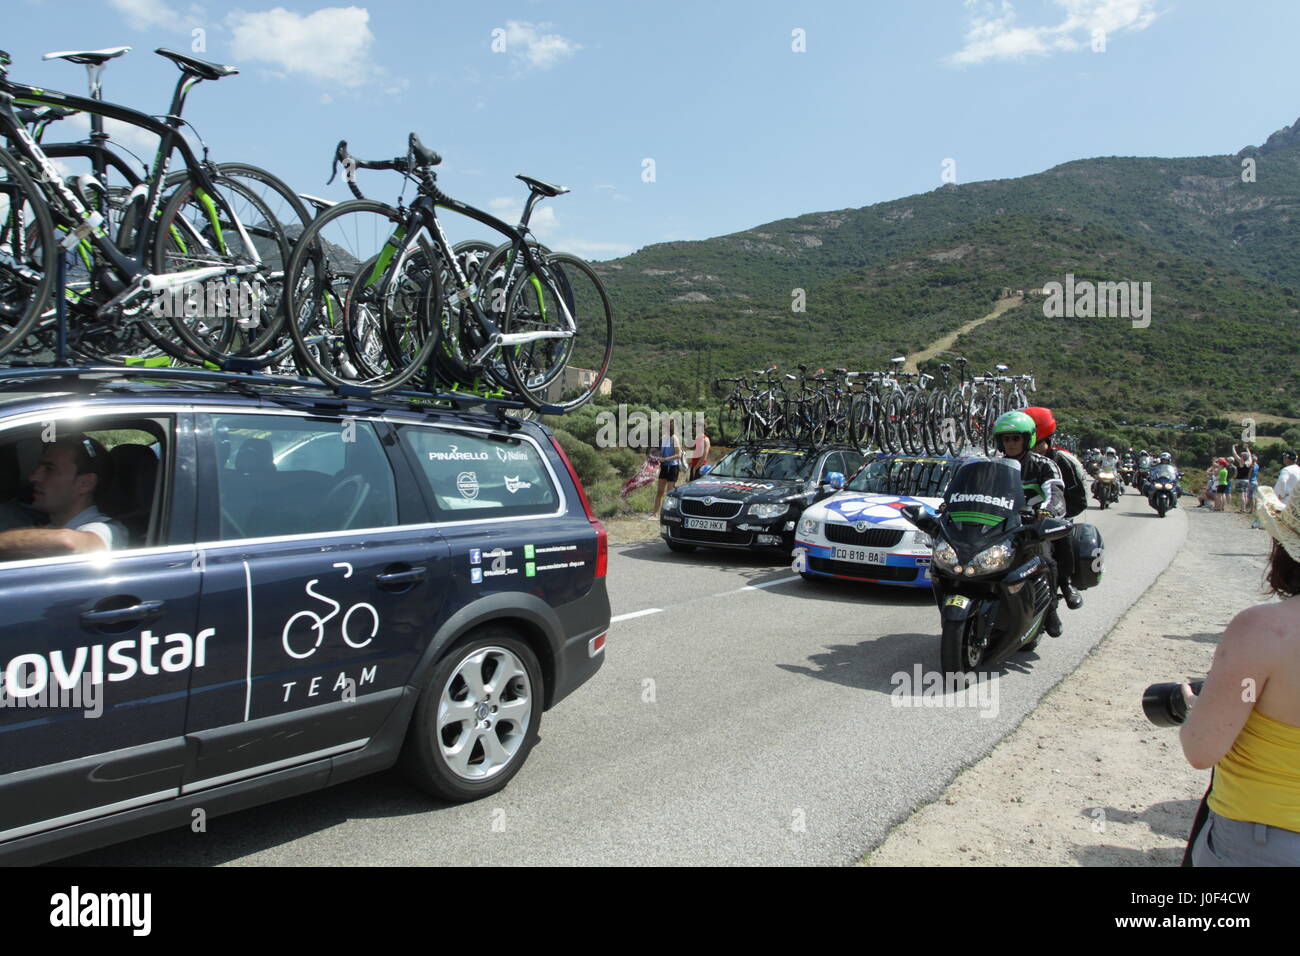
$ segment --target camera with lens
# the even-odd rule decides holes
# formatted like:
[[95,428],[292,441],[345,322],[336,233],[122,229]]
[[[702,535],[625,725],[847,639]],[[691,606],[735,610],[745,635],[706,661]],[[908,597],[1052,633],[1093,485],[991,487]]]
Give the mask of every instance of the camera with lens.
[[[1147,719],[1156,726],[1168,727],[1181,725],[1187,719],[1188,707],[1181,690],[1182,683],[1157,683],[1147,687],[1143,693],[1142,706]],[[1188,681],[1194,693],[1199,694],[1204,684],[1203,680]]]

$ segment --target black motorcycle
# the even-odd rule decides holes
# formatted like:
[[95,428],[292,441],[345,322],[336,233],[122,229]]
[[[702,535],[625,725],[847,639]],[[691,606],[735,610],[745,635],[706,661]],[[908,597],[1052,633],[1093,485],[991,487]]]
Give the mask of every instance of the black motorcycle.
[[1146,490],[1150,506],[1163,518],[1167,512],[1176,508],[1179,493],[1178,482],[1178,474],[1173,464],[1158,464],[1151,469]]
[[901,508],[901,514],[935,541],[932,560],[933,589],[941,616],[941,666],[946,675],[960,675],[1000,661],[1014,652],[1036,647],[1056,590],[1053,567],[1046,559],[1050,542],[1071,534],[1071,523],[1050,517],[1034,523],[1022,523],[1021,511],[1026,508],[1019,465],[1013,458],[970,461],[957,469],[948,485],[942,510],[937,518],[919,505]]

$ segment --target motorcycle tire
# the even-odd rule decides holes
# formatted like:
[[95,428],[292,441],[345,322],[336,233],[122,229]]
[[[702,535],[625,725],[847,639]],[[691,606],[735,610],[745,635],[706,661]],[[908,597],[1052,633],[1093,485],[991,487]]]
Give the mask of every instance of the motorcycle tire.
[[962,621],[954,622],[944,622],[942,627],[940,653],[941,657],[941,668],[945,676],[951,674],[961,675],[974,671],[983,660],[985,648],[975,646],[977,617],[971,616]]

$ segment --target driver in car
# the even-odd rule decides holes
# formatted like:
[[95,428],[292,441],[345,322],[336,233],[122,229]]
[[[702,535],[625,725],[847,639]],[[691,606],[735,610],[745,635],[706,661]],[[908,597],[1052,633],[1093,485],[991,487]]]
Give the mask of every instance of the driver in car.
[[[33,508],[49,517],[48,526],[20,528],[0,532],[0,561],[26,557],[43,557],[116,550],[125,547],[128,541],[127,528],[100,512],[95,503],[95,495],[106,481],[110,464],[107,450],[96,440],[80,433],[45,444],[40,460],[29,478],[34,491]],[[22,512],[14,507],[4,518],[13,521]]]

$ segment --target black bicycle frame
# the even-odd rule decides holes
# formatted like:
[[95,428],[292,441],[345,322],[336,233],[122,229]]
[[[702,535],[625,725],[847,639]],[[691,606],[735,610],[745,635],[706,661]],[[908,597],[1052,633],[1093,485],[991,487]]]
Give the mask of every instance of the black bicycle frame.
[[[18,144],[23,155],[36,165],[41,179],[51,187],[79,220],[60,223],[75,231],[86,230],[82,237],[91,240],[98,249],[128,281],[149,272],[145,265],[152,233],[146,228],[138,229],[129,255],[123,253],[109,237],[88,225],[93,212],[63,180],[41,145],[36,142],[14,112],[13,103],[59,106],[121,121],[160,136],[160,144],[148,182],[142,226],[153,221],[159,207],[172,152],[179,151],[189,172],[204,191],[216,201],[221,201],[205,168],[179,131],[181,123],[180,114],[186,95],[201,79],[183,75],[174,93],[170,111],[165,122],[139,111],[100,100],[36,88],[0,78],[0,131]],[[59,219],[68,219],[68,212],[51,204],[51,213]],[[112,293],[120,291],[106,282]]]

